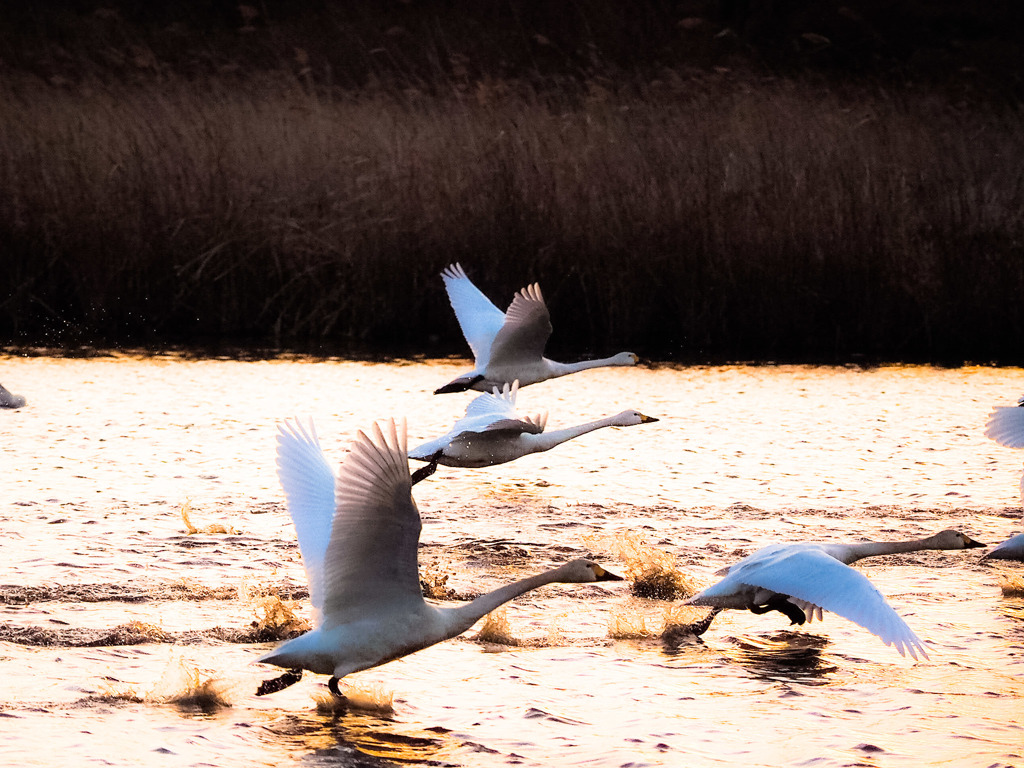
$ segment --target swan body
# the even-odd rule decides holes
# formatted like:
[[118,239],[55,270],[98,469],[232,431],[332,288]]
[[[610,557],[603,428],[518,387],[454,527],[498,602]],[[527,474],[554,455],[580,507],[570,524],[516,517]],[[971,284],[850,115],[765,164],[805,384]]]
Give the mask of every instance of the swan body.
[[414,475],[414,483],[431,473],[437,464],[456,467],[486,467],[511,461],[531,453],[547,451],[564,442],[601,428],[615,426],[628,426],[659,421],[634,410],[629,410],[594,421],[563,429],[544,432],[548,415],[521,416],[514,408],[519,385],[517,381],[479,396],[468,405],[465,416],[458,420],[447,434],[421,444],[409,451],[409,459],[431,462],[431,467],[418,470]]
[[296,422],[285,422],[278,433],[278,473],[295,526],[315,612],[313,629],[259,657],[260,662],[288,668],[292,672],[260,686],[259,694],[273,692],[298,680],[302,669],[331,676],[329,687],[338,695],[337,680],[345,675],[385,663],[463,633],[487,613],[527,591],[555,582],[576,583],[622,579],[593,562],[581,559],[499,588],[457,608],[438,608],[425,602],[419,582],[417,552],[421,521],[412,495],[407,460],[405,427],[390,420],[366,433],[360,431],[334,479],[311,424],[308,430]]
[[763,548],[724,570],[725,578],[687,600],[688,604],[710,606],[717,612],[724,609],[746,609],[756,613],[777,610],[786,614],[795,623],[803,624],[805,620],[822,617],[822,610],[829,610],[862,626],[896,649],[902,655],[909,653],[915,660],[919,655],[928,658],[922,642],[892,608],[874,585],[861,573],[848,565],[865,557],[933,549],[951,550],[985,546],[958,531],[946,530],[928,538],[898,542],[868,542],[851,544],[808,543],[776,544]]
[[1024,532],[1014,536],[998,545],[993,549],[982,557],[982,559],[1000,559],[1024,561]]
[[552,330],[550,317],[539,286],[535,283],[520,290],[506,312],[501,312],[470,280],[459,263],[446,267],[442,275],[452,308],[474,356],[474,369],[435,391],[435,395],[472,389],[485,392],[517,380],[523,386],[597,367],[635,365],[638,359],[632,352],[622,352],[612,357],[566,364],[543,357],[544,348]]
[[11,409],[23,407],[26,403],[26,398],[21,395],[15,395],[0,384],[0,408],[11,408]]

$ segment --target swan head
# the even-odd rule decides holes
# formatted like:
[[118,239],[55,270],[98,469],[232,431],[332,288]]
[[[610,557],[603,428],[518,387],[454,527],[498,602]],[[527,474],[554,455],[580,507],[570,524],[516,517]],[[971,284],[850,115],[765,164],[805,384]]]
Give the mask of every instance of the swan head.
[[985,547],[987,545],[971,538],[964,533],[951,529],[946,529],[935,535],[932,539],[935,549],[954,550]]
[[621,576],[611,573],[595,562],[582,558],[570,562],[557,569],[558,575],[557,581],[564,583],[584,583],[600,581],[618,581],[625,580]]
[[626,366],[632,366],[637,364],[640,358],[635,353],[629,352],[622,352],[611,358],[611,365]]
[[626,410],[614,417],[614,426],[629,426],[660,421],[658,418],[645,415],[635,410]]

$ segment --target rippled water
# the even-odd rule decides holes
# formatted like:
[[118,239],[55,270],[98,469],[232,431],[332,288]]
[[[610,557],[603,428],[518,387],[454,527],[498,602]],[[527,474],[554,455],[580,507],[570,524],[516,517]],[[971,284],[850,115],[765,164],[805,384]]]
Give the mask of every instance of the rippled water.
[[[312,675],[281,693],[256,699],[254,686],[277,671],[250,664],[268,645],[253,641],[254,603],[241,596],[266,591],[301,598],[304,576],[274,470],[275,422],[292,415],[313,416],[328,457],[339,460],[354,430],[391,414],[408,417],[410,442],[445,432],[471,396],[429,394],[465,368],[461,362],[368,363],[290,359],[255,362],[120,355],[87,359],[0,357],[0,383],[28,398],[27,408],[0,412],[0,552],[4,570],[0,598],[0,762],[6,765],[141,765],[719,765],[1022,765],[1024,738],[1018,719],[1024,696],[1024,598],[1002,596],[999,580],[1021,568],[980,564],[976,551],[879,558],[863,568],[930,648],[931,660],[913,664],[855,625],[833,615],[793,632],[780,614],[724,613],[700,641],[668,652],[657,639],[667,604],[631,596],[627,584],[546,587],[514,602],[505,614],[518,646],[478,642],[476,632],[348,679],[359,688],[381,685],[394,694],[393,712],[317,713],[313,699],[326,680]],[[552,451],[486,470],[442,468],[414,490],[424,519],[421,564],[462,595],[470,595],[587,552],[622,571],[621,541],[643,541],[673,555],[681,571],[697,581],[763,544],[786,539],[846,540],[915,537],[953,526],[992,544],[1021,529],[1017,487],[1023,455],[988,442],[981,429],[993,404],[1012,404],[1024,389],[1021,369],[889,367],[732,367],[607,369],[535,385],[520,392],[520,411],[550,411],[549,429],[633,408],[662,419],[656,424],[595,432]],[[165,703],[190,685],[187,674],[216,679],[230,705],[204,707]],[[188,501],[194,526],[221,525],[230,532],[188,535],[180,507]],[[647,628],[624,638],[610,626]]]

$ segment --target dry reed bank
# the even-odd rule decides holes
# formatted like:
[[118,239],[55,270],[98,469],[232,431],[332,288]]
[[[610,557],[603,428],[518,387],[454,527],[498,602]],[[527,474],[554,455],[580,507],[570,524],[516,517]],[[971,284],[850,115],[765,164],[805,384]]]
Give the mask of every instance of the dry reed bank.
[[92,72],[87,78],[0,68],[0,241],[4,263],[0,295],[0,341],[7,343],[162,343],[218,340],[396,354],[464,351],[437,273],[456,259],[500,306],[527,281],[540,280],[557,325],[550,351],[563,357],[628,348],[655,359],[913,359],[1024,362],[1024,222],[1023,115],[1013,99],[965,100],[943,89],[830,85],[821,79],[662,66],[649,70],[597,67],[565,77],[494,76],[448,51],[442,67],[414,78],[368,74],[358,86],[341,87],[296,47],[290,61],[248,71],[185,72],[158,66],[145,56],[127,64],[131,77]]

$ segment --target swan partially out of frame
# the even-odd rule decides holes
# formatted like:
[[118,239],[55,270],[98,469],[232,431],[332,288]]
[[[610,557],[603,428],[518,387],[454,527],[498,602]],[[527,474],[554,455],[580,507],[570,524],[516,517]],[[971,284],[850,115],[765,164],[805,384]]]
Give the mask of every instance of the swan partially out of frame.
[[627,410],[615,415],[571,427],[545,432],[547,414],[523,416],[514,409],[519,385],[517,381],[476,397],[468,406],[465,415],[456,422],[447,434],[423,443],[409,451],[409,458],[429,463],[412,474],[413,484],[432,474],[438,465],[479,468],[508,462],[529,454],[549,450],[564,442],[601,428],[617,426],[621,427],[656,422],[660,419],[645,415],[635,410]]
[[23,407],[26,403],[26,398],[22,395],[16,395],[12,393],[0,384],[0,408],[11,408],[11,409]]
[[998,406],[990,413],[985,430],[985,435],[999,444],[1007,447],[1016,448],[1024,447],[1024,395],[1018,401],[1017,406]]
[[544,348],[552,330],[549,313],[539,287],[536,283],[519,290],[506,312],[502,312],[470,281],[462,267],[457,263],[446,268],[442,275],[452,308],[474,356],[474,369],[436,390],[435,394],[465,391],[471,389],[486,392],[517,380],[523,386],[597,367],[635,365],[638,359],[632,352],[622,352],[612,357],[571,363],[559,363],[543,356]]
[[958,550],[986,546],[960,532],[948,529],[927,538],[893,542],[867,542],[851,544],[814,543],[774,544],[761,549],[719,573],[727,573],[722,580],[686,600],[686,604],[713,607],[711,615],[693,628],[668,628],[665,639],[671,643],[677,634],[702,634],[716,614],[725,609],[746,609],[758,615],[773,610],[783,612],[793,623],[802,624],[814,618],[821,619],[823,610],[829,610],[862,626],[903,655],[907,653],[916,660],[919,655],[928,658],[922,642],[867,578],[849,564],[867,557],[927,550]]
[[[998,406],[992,411],[986,424],[985,435],[1001,445],[1013,448],[1024,448],[1024,397],[1020,397],[1016,406]],[[1024,560],[1024,534],[1018,534],[1003,542],[981,558],[983,559],[999,559]],[[1020,500],[1024,509],[1024,473],[1022,473],[1019,485]]]
[[986,554],[982,556],[981,560],[992,559],[1000,559],[1024,561],[1024,533],[1020,533],[999,544]]
[[622,579],[584,558],[504,586],[457,607],[445,608],[428,604],[421,593],[417,553],[421,522],[411,491],[404,426],[388,420],[382,426],[375,423],[369,433],[359,431],[335,478],[325,458],[311,424],[308,430],[296,422],[287,422],[279,428],[277,456],[278,473],[295,526],[315,614],[313,629],[261,656],[258,661],[287,668],[288,673],[260,685],[256,695],[272,693],[299,681],[303,670],[330,676],[328,688],[341,697],[337,684],[340,677],[394,660],[465,632],[483,616],[525,592],[556,582],[568,584]]

